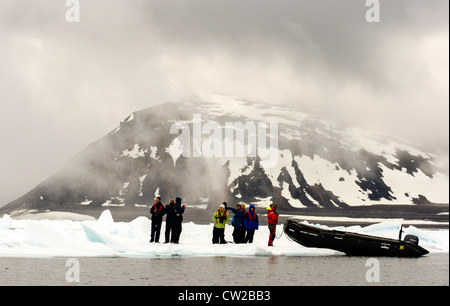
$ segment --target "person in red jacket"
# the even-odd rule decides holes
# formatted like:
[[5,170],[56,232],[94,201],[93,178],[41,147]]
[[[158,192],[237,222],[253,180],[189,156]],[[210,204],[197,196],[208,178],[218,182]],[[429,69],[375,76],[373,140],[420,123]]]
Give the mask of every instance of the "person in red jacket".
[[276,226],[278,223],[278,218],[279,214],[276,211],[277,204],[272,204],[267,208],[268,212],[267,216],[268,218],[268,225],[270,233],[269,234],[269,239],[268,246],[273,246],[273,242],[276,236]]

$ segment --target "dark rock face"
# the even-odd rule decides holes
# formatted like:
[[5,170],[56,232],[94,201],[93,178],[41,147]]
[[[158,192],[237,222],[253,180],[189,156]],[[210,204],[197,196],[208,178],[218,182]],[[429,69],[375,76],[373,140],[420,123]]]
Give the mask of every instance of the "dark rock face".
[[[419,194],[412,190],[397,190],[385,180],[386,171],[393,171],[412,178],[421,172],[431,180],[439,173],[430,156],[425,154],[418,155],[401,148],[381,153],[355,144],[355,137],[347,139],[346,133],[340,131],[329,122],[296,111],[254,103],[240,101],[238,105],[245,109],[241,112],[229,111],[227,106],[196,101],[181,103],[167,103],[133,113],[120,123],[119,127],[101,139],[93,143],[75,157],[57,173],[25,195],[1,209],[2,213],[21,209],[32,210],[69,210],[109,207],[121,207],[131,209],[152,204],[156,195],[161,196],[164,203],[180,195],[186,204],[199,207],[211,204],[214,208],[223,201],[253,203],[263,206],[275,202],[282,211],[293,211],[299,207],[316,208],[340,208],[377,202],[391,203],[408,199],[408,203],[423,204],[429,203],[428,194]],[[279,121],[279,134],[278,141],[279,163],[273,170],[262,167],[260,157],[222,158],[176,156],[168,149],[179,134],[170,134],[171,126],[177,122],[185,122],[192,132],[194,114],[201,114],[203,123],[213,121],[222,126],[227,122],[273,121]],[[333,180],[317,170],[315,164],[319,170],[329,166],[329,173],[337,178]],[[356,191],[357,196],[347,191],[349,187]],[[195,145],[191,139],[191,151]],[[377,147],[385,145],[381,141]]]

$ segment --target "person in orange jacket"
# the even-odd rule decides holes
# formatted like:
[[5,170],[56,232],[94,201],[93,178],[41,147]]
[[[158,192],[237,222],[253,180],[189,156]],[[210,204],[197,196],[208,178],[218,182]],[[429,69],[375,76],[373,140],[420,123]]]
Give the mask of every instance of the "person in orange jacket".
[[276,226],[278,223],[278,218],[279,214],[276,211],[277,204],[272,204],[267,208],[268,212],[267,217],[268,217],[268,221],[269,235],[269,239],[268,246],[273,246],[273,242],[276,236]]

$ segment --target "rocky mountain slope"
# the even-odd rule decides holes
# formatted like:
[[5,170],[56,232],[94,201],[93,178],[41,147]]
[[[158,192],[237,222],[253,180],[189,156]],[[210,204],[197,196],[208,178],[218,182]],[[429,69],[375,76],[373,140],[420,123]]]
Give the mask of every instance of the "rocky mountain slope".
[[[114,207],[132,210],[150,206],[156,195],[160,195],[164,203],[180,195],[187,206],[209,210],[224,202],[233,203],[242,202],[264,207],[273,202],[277,203],[282,211],[294,212],[300,208],[339,208],[377,204],[410,204],[449,203],[449,176],[442,168],[442,162],[430,153],[420,151],[411,145],[314,115],[283,107],[239,100],[229,97],[217,96],[207,101],[196,99],[175,103],[166,103],[136,112],[125,118],[116,129],[90,145],[75,157],[57,173],[40,184],[36,188],[1,209],[2,213],[51,210],[63,210],[74,211]],[[268,149],[272,140],[272,149]]]

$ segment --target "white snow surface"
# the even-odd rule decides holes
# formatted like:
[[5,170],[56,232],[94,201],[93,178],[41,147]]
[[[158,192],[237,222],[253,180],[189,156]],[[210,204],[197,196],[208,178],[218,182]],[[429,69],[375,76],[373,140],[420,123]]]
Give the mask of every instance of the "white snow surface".
[[[269,232],[267,226],[262,226],[256,231],[253,244],[238,244],[212,245],[212,224],[201,225],[190,222],[183,224],[183,229],[180,240],[180,244],[164,244],[165,221],[162,226],[160,243],[149,243],[151,222],[146,216],[140,216],[130,222],[114,222],[110,210],[105,210],[97,220],[74,221],[70,220],[47,220],[14,219],[5,214],[0,220],[0,257],[140,257],[144,258],[167,257],[234,256],[311,256],[344,255],[336,251],[324,249],[306,248],[290,240],[282,231],[282,223],[277,228],[277,236],[280,238],[275,240],[274,247],[268,247],[267,242]],[[413,234],[419,237],[421,245],[432,253],[449,253],[449,230],[425,230],[411,226],[404,228],[405,234]],[[366,227],[354,226],[333,228],[339,230],[343,230],[390,238],[397,238],[401,220],[395,220],[378,223]],[[232,226],[227,224],[225,232],[226,240],[232,241]]]

